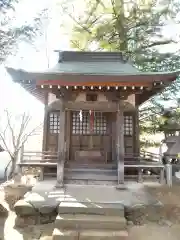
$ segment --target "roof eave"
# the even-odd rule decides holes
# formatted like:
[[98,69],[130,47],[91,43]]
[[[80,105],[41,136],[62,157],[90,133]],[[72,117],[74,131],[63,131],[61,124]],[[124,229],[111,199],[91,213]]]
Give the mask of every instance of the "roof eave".
[[61,77],[64,76],[68,77],[79,76],[89,76],[94,77],[101,76],[106,76],[119,78],[123,77],[125,79],[128,77],[136,77],[138,76],[142,78],[148,78],[149,81],[154,81],[153,78],[154,77],[162,77],[166,76],[173,77],[176,79],[180,73],[180,70],[172,72],[155,72],[149,73],[144,72],[125,74],[114,74],[110,73],[110,74],[105,73],[107,74],[86,73],[82,74],[76,73],[54,72],[47,71],[45,72],[30,72],[23,70],[6,67],[7,71],[11,76],[15,82],[24,81],[30,81],[35,80],[33,81],[40,80],[57,80]]

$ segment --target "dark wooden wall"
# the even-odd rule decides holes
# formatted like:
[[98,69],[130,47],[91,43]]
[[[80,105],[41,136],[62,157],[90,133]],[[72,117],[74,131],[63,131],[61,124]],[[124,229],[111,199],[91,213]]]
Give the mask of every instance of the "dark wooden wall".
[[[103,135],[92,135],[93,143],[93,149],[105,150],[109,160],[116,160],[116,113],[115,112],[111,113],[107,113],[108,124],[107,128],[107,134]],[[66,114],[65,140],[66,150],[66,159],[75,160],[75,152],[81,150],[88,150],[89,148],[90,135],[84,135],[72,134],[72,120],[71,111],[67,111]],[[137,125],[138,125],[137,118],[137,112],[133,111],[134,112],[124,112],[124,116],[132,116],[132,135],[126,135],[126,131],[124,137],[124,141],[125,153],[129,155],[133,155],[134,153],[138,154],[139,148],[138,150],[139,145],[137,141],[139,141],[139,135]],[[50,131],[50,124],[52,124],[52,120],[50,117],[51,113],[59,114],[59,112],[51,110],[48,115],[47,122],[48,127],[47,128],[47,133],[46,150],[54,152],[57,152],[58,148],[58,131],[52,132],[52,128]]]

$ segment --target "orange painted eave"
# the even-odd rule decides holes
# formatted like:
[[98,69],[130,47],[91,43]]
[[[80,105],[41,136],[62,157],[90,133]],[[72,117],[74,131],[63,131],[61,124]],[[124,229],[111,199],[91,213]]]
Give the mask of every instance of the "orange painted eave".
[[57,86],[55,85],[64,86],[139,86],[137,87],[143,86],[147,87],[151,86],[155,82],[170,82],[170,83],[175,80],[177,76],[173,75],[153,75],[145,76],[147,75],[124,76],[89,76],[91,75],[85,76],[81,76],[75,75],[77,76],[62,76],[58,79],[54,79],[48,80],[47,79],[43,80],[37,80],[36,83],[37,86],[44,85],[48,85]]
[[144,86],[148,87],[148,86],[152,85],[152,83],[144,82],[97,82],[99,81],[93,82],[78,82],[70,83],[66,81],[60,80],[39,80],[36,85],[39,86],[43,85],[46,86],[52,85],[53,86],[86,86],[113,86],[111,87],[116,86]]

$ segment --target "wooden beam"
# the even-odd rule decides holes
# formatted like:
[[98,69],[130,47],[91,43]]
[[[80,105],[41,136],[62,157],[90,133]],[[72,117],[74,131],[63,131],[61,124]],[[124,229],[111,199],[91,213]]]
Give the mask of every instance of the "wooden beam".
[[117,117],[116,122],[116,136],[117,156],[118,174],[118,186],[124,184],[124,157],[125,153],[124,144],[124,123],[123,108],[123,104],[121,100],[118,105]]
[[116,101],[123,100],[127,100],[128,96],[132,94],[132,92],[126,91],[119,91],[116,90],[112,91],[107,91],[103,93],[109,101]]
[[160,93],[164,90],[164,86],[159,86],[161,87],[153,88],[148,91],[147,90],[143,92],[142,93],[137,95],[137,99],[136,101],[137,105],[140,105],[155,95]]
[[56,187],[63,187],[64,185],[64,172],[65,154],[65,111],[63,101],[62,102],[60,112],[60,129],[58,139],[58,152],[57,169],[57,182]]
[[117,103],[115,102],[110,102],[106,101],[108,102],[66,102],[65,104],[65,108],[69,110],[92,110],[97,111],[112,112],[116,112],[117,110]]

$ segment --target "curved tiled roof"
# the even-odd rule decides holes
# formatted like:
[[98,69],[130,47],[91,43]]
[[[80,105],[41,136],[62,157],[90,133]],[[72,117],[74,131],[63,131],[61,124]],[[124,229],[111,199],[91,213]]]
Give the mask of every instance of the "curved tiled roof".
[[145,76],[170,75],[175,74],[180,72],[180,71],[174,72],[141,72],[136,68],[133,65],[128,59],[129,58],[124,57],[122,53],[118,52],[88,52],[60,51],[59,54],[59,60],[57,64],[52,68],[48,69],[44,71],[28,71],[20,69],[8,68],[7,67],[7,71],[12,75],[13,79],[17,81],[22,80],[35,80],[44,79],[53,80],[57,78],[62,75],[99,75],[104,76],[102,75],[111,76]]
[[40,92],[36,88],[37,81],[48,81],[49,84],[53,84],[57,80],[58,84],[65,84],[75,85],[79,83],[81,85],[88,82],[95,82],[98,84],[102,84],[102,82],[114,82],[117,84],[122,84],[122,82],[130,82],[134,83],[138,82],[143,83],[147,82],[151,84],[155,82],[159,82],[163,81],[169,84],[176,79],[180,72],[180,71],[170,72],[141,72],[133,66],[132,62],[122,53],[118,52],[86,52],[64,51],[59,51],[59,60],[57,64],[52,68],[48,69],[44,71],[28,71],[20,69],[6,68],[8,72],[12,77],[15,82],[21,82],[24,88],[36,95],[36,93],[43,98],[44,91]]

